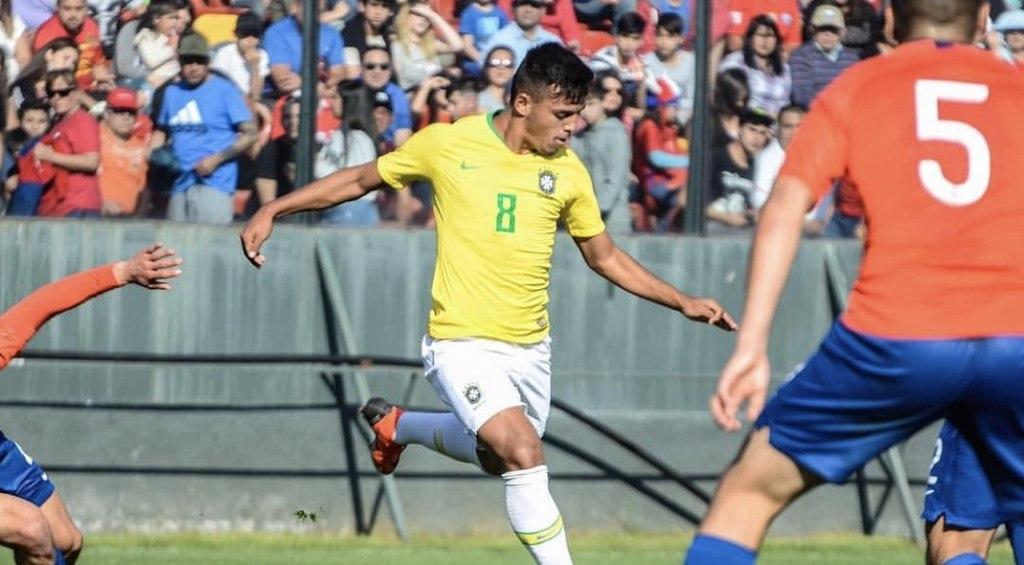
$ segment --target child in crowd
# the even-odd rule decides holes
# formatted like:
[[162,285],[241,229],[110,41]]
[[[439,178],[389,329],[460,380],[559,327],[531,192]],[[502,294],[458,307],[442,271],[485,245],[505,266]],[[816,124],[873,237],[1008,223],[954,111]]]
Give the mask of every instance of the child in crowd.
[[465,8],[460,17],[459,33],[462,34],[465,59],[463,66],[464,71],[469,75],[476,76],[480,74],[486,62],[482,60],[483,55],[482,50],[494,33],[509,23],[510,19],[503,9],[496,5],[494,0],[476,0]]
[[5,190],[8,194],[9,203],[7,213],[13,216],[32,216],[36,214],[36,210],[46,185],[53,179],[56,174],[52,164],[35,159],[33,152],[36,145],[48,131],[51,125],[49,107],[45,101],[37,100],[26,100],[18,110],[19,128],[7,136],[8,149],[15,160],[15,164],[5,183]]

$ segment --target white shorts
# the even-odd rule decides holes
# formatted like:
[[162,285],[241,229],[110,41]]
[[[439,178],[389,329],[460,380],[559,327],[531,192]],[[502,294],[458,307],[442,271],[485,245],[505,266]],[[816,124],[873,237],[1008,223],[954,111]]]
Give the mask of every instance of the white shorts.
[[467,428],[475,434],[486,421],[502,410],[513,407],[523,407],[526,415],[539,436],[543,436],[550,408],[550,337],[536,344],[522,345],[492,340],[471,338],[465,339],[437,340],[425,335],[422,341],[422,353],[425,375],[441,399]]

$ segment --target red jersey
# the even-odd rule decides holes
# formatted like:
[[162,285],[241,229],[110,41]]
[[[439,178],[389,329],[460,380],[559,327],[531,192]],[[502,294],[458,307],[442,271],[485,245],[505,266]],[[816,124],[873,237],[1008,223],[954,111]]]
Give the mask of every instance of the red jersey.
[[779,175],[799,178],[821,198],[835,178],[846,177],[860,189],[868,228],[863,261],[843,322],[856,331],[888,338],[926,338],[945,339],[1024,334],[1024,189],[1024,163],[1019,154],[1024,144],[1024,121],[1019,108],[1020,93],[1024,91],[1024,74],[1009,71],[1007,64],[974,47],[923,40],[903,45],[887,56],[870,59],[846,70],[817,98],[790,147]]
[[76,78],[80,87],[87,90],[92,88],[94,80],[93,73],[93,67],[109,65],[107,59],[103,51],[99,29],[97,22],[91,18],[86,18],[80,29],[74,35],[67,29],[55,14],[36,30],[32,45],[33,52],[38,52],[47,44],[56,39],[66,37],[72,37],[79,48],[80,52]]
[[645,190],[654,185],[661,185],[671,188],[678,188],[685,185],[689,170],[684,168],[663,169],[656,167],[650,162],[649,153],[655,151],[661,151],[672,154],[681,155],[685,154],[679,148],[678,130],[671,124],[658,124],[654,119],[645,119],[638,124],[633,134],[633,170]]
[[756,16],[764,14],[772,17],[779,29],[783,43],[790,46],[799,46],[802,42],[802,14],[797,0],[728,0],[728,10],[730,21],[727,30],[728,35],[737,36],[743,36],[746,32],[751,20]]
[[24,347],[44,323],[55,315],[75,307],[93,297],[120,286],[114,275],[112,265],[106,265],[73,275],[49,284],[33,292],[0,316],[0,369],[4,368]]
[[[38,212],[39,216],[65,216],[69,213],[78,210],[100,211],[102,202],[98,179],[96,173],[86,173],[55,167],[56,174],[51,186],[44,194],[40,202]],[[99,123],[87,112],[79,108],[71,112],[52,129],[40,142],[52,146],[56,152],[64,154],[99,153]]]

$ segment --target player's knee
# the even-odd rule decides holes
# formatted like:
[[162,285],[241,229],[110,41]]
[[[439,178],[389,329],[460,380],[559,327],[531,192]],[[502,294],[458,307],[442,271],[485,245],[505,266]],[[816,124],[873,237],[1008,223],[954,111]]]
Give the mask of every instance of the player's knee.
[[945,526],[944,521],[940,519],[937,523],[929,524],[927,528],[928,534],[927,561],[928,565],[942,565],[956,557],[961,557],[961,562],[966,558],[962,556],[979,556],[982,560],[987,554],[994,532],[990,530],[963,530]]
[[534,468],[544,463],[542,446],[538,438],[532,440],[527,440],[519,441],[507,446],[500,455],[504,468],[502,472],[513,471]]

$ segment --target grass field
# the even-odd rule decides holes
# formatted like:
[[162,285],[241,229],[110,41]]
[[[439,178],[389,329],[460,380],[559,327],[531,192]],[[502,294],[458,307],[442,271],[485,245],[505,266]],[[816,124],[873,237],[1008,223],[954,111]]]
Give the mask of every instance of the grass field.
[[[415,537],[408,545],[387,537],[362,538],[295,535],[154,535],[91,535],[87,540],[87,550],[79,561],[79,565],[134,565],[142,563],[159,563],[163,565],[206,564],[270,565],[275,564],[326,564],[507,565],[532,563],[518,543],[505,537],[478,537],[462,540],[452,537]],[[905,541],[892,538],[844,536],[770,540],[759,562],[765,565],[830,564],[919,565],[922,561],[922,551]],[[618,534],[614,535],[574,535],[571,540],[575,562],[580,565],[624,564],[628,565],[679,564],[688,539],[681,536]],[[1011,564],[1012,560],[1006,543],[994,547],[990,560],[991,564]]]

